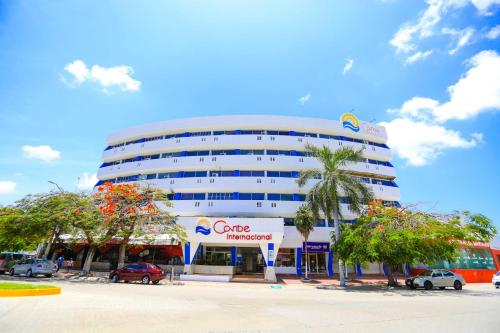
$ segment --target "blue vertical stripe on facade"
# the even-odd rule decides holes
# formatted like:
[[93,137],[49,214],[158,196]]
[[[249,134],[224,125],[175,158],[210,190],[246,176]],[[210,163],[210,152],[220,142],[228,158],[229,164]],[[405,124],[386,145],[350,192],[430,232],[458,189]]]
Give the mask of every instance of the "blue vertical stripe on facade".
[[296,263],[297,276],[302,276],[302,248],[298,247],[300,248],[297,248]]

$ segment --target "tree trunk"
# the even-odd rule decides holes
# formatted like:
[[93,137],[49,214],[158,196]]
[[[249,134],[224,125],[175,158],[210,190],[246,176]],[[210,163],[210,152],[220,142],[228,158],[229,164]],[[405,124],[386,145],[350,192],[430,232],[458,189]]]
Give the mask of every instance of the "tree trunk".
[[95,245],[91,245],[87,253],[87,254],[82,271],[82,275],[88,275],[90,272],[91,266],[93,259],[94,256],[96,252],[97,248]]
[[48,260],[48,256],[52,247],[52,245],[55,235],[55,233],[52,233],[47,243],[43,256],[43,258],[47,258]]
[[387,269],[388,273],[387,277],[388,281],[388,286],[393,287],[397,287],[398,285],[397,279],[394,272],[393,267],[392,265],[387,265]]
[[[342,287],[346,286],[345,275],[344,270],[345,266],[342,259],[339,256],[339,283],[341,287]],[[334,217],[335,234],[337,241],[340,237],[340,228],[338,214]]]
[[131,235],[132,235],[132,231],[129,231],[127,235],[125,236],[120,244],[118,260],[117,268],[119,269],[123,267],[125,258],[126,249],[129,243]]
[[124,263],[126,251],[126,249],[128,245],[128,239],[124,240],[120,244],[119,251],[117,268],[119,269],[123,267],[124,267]]

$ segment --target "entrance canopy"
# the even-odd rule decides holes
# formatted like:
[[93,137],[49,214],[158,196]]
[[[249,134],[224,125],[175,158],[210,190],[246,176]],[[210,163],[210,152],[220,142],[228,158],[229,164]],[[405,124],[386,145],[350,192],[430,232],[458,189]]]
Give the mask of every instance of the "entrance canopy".
[[237,245],[239,244],[282,243],[284,232],[284,223],[283,218],[238,218],[216,217],[178,217],[176,222],[186,229],[187,238],[189,242],[198,243],[212,243]]

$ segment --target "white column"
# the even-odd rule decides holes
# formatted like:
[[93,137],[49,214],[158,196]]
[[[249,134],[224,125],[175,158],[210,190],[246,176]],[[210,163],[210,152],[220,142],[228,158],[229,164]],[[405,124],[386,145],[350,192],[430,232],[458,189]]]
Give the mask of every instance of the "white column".
[[277,256],[279,248],[280,243],[259,243],[259,245],[263,254],[264,259],[266,263],[264,278],[267,281],[276,283],[277,281],[275,267],[275,263]]

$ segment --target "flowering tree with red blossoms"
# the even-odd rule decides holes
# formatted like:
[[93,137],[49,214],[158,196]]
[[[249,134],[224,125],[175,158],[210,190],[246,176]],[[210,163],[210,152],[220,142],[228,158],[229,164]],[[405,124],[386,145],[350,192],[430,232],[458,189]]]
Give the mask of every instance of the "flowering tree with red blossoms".
[[97,187],[93,194],[93,197],[103,218],[104,224],[116,231],[113,237],[120,242],[118,264],[119,268],[123,266],[127,246],[132,238],[139,238],[143,241],[148,241],[150,237],[156,237],[157,234],[168,234],[180,240],[185,239],[184,231],[181,227],[174,223],[174,218],[169,214],[165,208],[172,207],[172,205],[164,191],[152,187],[148,185],[132,184],[115,184],[108,182]]

